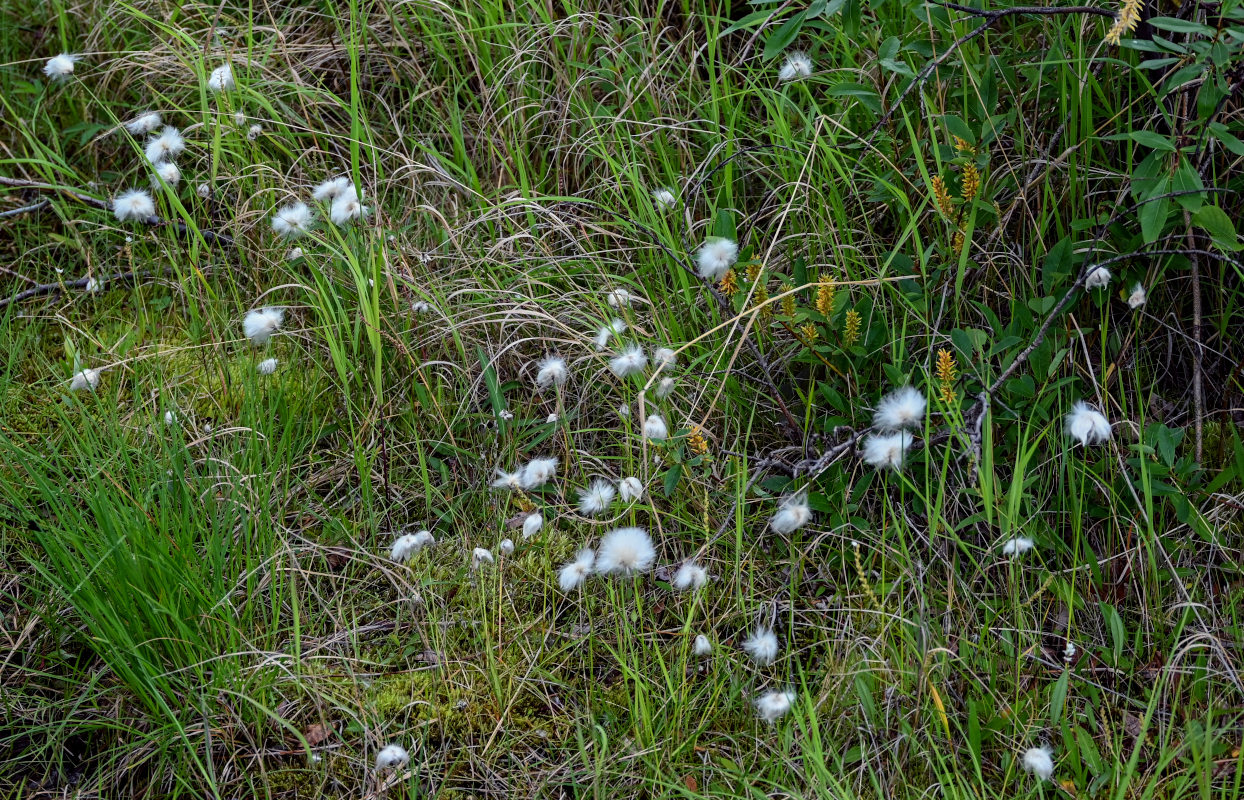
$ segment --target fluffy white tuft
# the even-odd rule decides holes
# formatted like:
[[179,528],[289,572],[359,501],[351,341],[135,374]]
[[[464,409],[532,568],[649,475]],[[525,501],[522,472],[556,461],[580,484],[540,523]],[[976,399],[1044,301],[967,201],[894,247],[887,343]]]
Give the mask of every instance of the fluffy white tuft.
[[805,495],[799,494],[784,499],[770,522],[771,529],[778,534],[788,534],[808,524],[813,516]]
[[100,371],[95,369],[84,369],[73,375],[69,387],[71,391],[95,390],[98,386],[100,382]]
[[1003,556],[1016,557],[1025,553],[1034,548],[1034,540],[1024,537],[1016,537],[1006,541],[1002,548]]
[[211,186],[206,183],[201,183],[196,187],[196,192],[199,197],[205,199],[209,198],[211,195]]
[[179,422],[175,411],[171,410],[167,410],[164,415],[164,423],[169,426],[175,425]]
[[158,188],[160,179],[170,187],[176,187],[179,183],[181,179],[181,171],[173,161],[166,161],[155,165],[155,176],[153,176],[153,188]]
[[619,378],[624,378],[642,371],[647,366],[647,358],[642,349],[639,345],[631,345],[619,355],[610,360],[610,370]]
[[610,291],[606,296],[606,300],[609,305],[614,308],[621,308],[629,306],[632,302],[633,296],[628,290],[621,288]]
[[185,150],[185,141],[179,130],[172,126],[165,126],[158,136],[150,138],[145,147],[145,153],[148,160],[153,164],[157,164],[163,161],[174,159]]
[[261,124],[255,123],[250,126],[245,137],[250,141],[255,141],[263,133],[263,128]]
[[295,246],[288,251],[286,255],[286,260],[291,263],[303,257],[304,256],[304,252],[301,247]]
[[1145,305],[1147,297],[1145,288],[1140,283],[1136,283],[1133,287],[1127,301],[1130,308],[1134,310],[1139,308]]
[[479,547],[475,547],[472,553],[471,562],[473,568],[477,568],[484,564],[495,564],[495,559],[491,551],[485,548]]
[[138,136],[152,132],[161,126],[162,120],[160,113],[152,111],[140,114],[125,124],[126,130],[133,135]]
[[1054,769],[1052,749],[1047,746],[1029,748],[1023,753],[1022,760],[1024,769],[1032,773],[1042,780],[1047,780],[1052,776]]
[[703,657],[710,655],[713,649],[713,645],[707,636],[701,634],[696,637],[693,646],[693,652],[696,656]]
[[231,91],[236,85],[230,64],[225,64],[213,70],[208,79],[208,86],[212,91],[219,92]]
[[334,199],[330,208],[330,218],[335,225],[344,226],[354,221],[367,217],[370,213],[370,209],[365,205],[352,185],[348,189]]
[[279,209],[272,218],[271,223],[273,230],[279,235],[285,238],[290,239],[301,237],[308,232],[313,216],[310,208],[304,202],[295,202]]
[[889,432],[911,427],[919,427],[923,424],[926,406],[925,396],[918,390],[910,386],[905,386],[886,395],[879,403],[874,414],[873,425],[878,431]]
[[398,769],[406,766],[409,762],[409,754],[404,748],[396,744],[389,744],[378,752],[376,757],[375,764],[377,770]]
[[574,561],[563,566],[559,573],[558,583],[563,592],[570,592],[579,587],[594,571],[595,555],[593,550],[586,548],[579,551]]
[[414,301],[411,307],[413,313],[420,315],[428,313],[431,309],[430,304],[424,301]]
[[1076,402],[1067,416],[1065,422],[1065,427],[1067,434],[1084,446],[1102,444],[1111,438],[1111,427],[1107,418],[1089,403],[1081,400]]
[[256,371],[259,375],[266,376],[272,375],[278,367],[279,363],[278,359],[274,357],[270,357],[258,363],[256,367]]
[[1085,280],[1085,288],[1090,290],[1107,287],[1112,277],[1110,272],[1105,266],[1095,266],[1088,274]]
[[706,569],[693,560],[683,564],[676,572],[671,582],[673,588],[679,591],[697,590],[707,582],[708,576]]
[[531,459],[522,469],[519,478],[519,484],[522,489],[534,489],[544,485],[557,475],[558,461],[557,457]]
[[547,424],[556,424],[559,418],[557,412],[552,412],[554,413],[550,413],[546,419]]
[[789,54],[779,71],[779,80],[786,82],[807,78],[811,75],[813,66],[811,59],[806,53],[797,51]]
[[747,654],[758,664],[763,666],[770,664],[776,659],[779,649],[778,639],[772,630],[766,627],[759,627],[743,642],[742,647]]
[[603,513],[608,510],[613,501],[616,491],[613,485],[607,481],[598,479],[592,483],[590,487],[579,490],[579,508],[581,513],[587,516],[595,516]]
[[565,359],[557,356],[549,356],[539,363],[536,379],[537,386],[546,387],[552,385],[560,387],[565,385],[568,379],[569,373]]
[[757,698],[755,704],[759,717],[767,723],[772,724],[789,712],[796,698],[796,694],[792,691],[769,691]]
[[654,441],[662,441],[668,438],[668,428],[664,419],[659,414],[652,414],[644,421],[643,432],[645,436]]
[[721,279],[737,260],[738,256],[738,244],[732,240],[724,238],[713,238],[706,242],[697,253],[697,273],[703,279],[716,281]]
[[663,347],[654,351],[653,356],[653,362],[657,369],[668,368],[673,368],[677,362],[677,356],[674,350]]
[[156,216],[156,211],[154,201],[148,192],[138,189],[132,189],[124,192],[113,199],[113,211],[118,221],[136,220],[144,222]]
[[658,208],[662,210],[667,210],[673,208],[677,202],[676,196],[670,188],[659,188],[652,192],[653,201]]
[[89,277],[85,286],[84,287],[84,291],[90,294],[96,294],[101,290],[102,286],[100,281],[93,277]]
[[664,399],[670,395],[675,387],[675,379],[667,377],[662,379],[657,386],[654,393],[658,399]]
[[351,189],[352,184],[349,178],[343,176],[329,179],[321,183],[313,190],[312,195],[315,200],[319,202],[330,202],[334,200]]
[[620,496],[623,502],[629,502],[642,500],[645,491],[643,483],[636,477],[630,476],[621,480],[618,485]]
[[428,531],[424,530],[414,534],[406,534],[395,540],[390,549],[390,559],[399,563],[406,563],[426,547],[435,543],[434,536]]
[[66,79],[73,74],[76,61],[82,58],[78,55],[66,53],[62,53],[48,60],[43,67],[43,71],[46,76],[54,80],[62,80]]
[[279,329],[283,322],[284,316],[284,309],[276,307],[265,307],[247,312],[243,322],[243,330],[245,335],[254,345],[258,346],[266,344],[274,333]]
[[542,528],[544,523],[543,517],[539,512],[535,512],[528,515],[523,523],[522,530],[523,539],[527,539],[539,532]]
[[603,351],[608,345],[613,335],[622,333],[627,329],[627,325],[623,320],[614,318],[608,325],[600,327],[594,337],[593,342],[597,351]]
[[506,472],[500,469],[496,470],[497,477],[491,482],[490,487],[498,489],[507,489],[516,490],[521,488],[522,468],[513,472]]
[[501,541],[498,546],[498,549],[502,554],[507,556],[512,554],[515,550],[515,545],[512,539],[506,538]]
[[866,463],[878,469],[891,469],[898,470],[902,468],[907,451],[913,443],[913,435],[908,431],[904,430],[890,434],[869,436],[864,444],[863,453],[863,458]]
[[596,570],[602,574],[615,574],[628,575],[649,570],[656,559],[656,552],[650,537],[642,528],[633,527],[614,529],[604,536],[599,547],[596,563]]

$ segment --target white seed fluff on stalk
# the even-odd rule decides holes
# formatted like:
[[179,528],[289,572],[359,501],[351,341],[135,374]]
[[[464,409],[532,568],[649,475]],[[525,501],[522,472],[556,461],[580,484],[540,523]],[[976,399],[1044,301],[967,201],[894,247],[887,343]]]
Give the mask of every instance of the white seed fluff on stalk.
[[914,437],[909,431],[904,430],[890,434],[869,436],[864,444],[863,453],[863,458],[866,463],[878,469],[891,469],[898,470],[902,468],[907,451],[913,443]]
[[927,402],[925,396],[918,390],[910,386],[905,386],[886,395],[879,403],[874,413],[873,424],[878,431],[889,432],[911,427],[919,427],[923,424]]
[[672,208],[676,205],[677,201],[676,195],[668,188],[658,188],[652,192],[652,197],[655,204],[660,210],[667,210]]
[[1111,438],[1111,427],[1107,418],[1089,403],[1081,400],[1076,402],[1066,417],[1065,424],[1066,433],[1085,447],[1103,443]]
[[1085,288],[1090,290],[1107,287],[1112,277],[1110,272],[1105,266],[1095,266],[1088,274],[1085,280]]
[[46,76],[54,80],[62,80],[66,79],[72,75],[75,68],[75,63],[82,57],[76,54],[62,53],[49,59],[43,67],[43,71]]
[[295,202],[282,207],[275,213],[271,220],[272,229],[279,235],[287,239],[295,239],[303,236],[309,231],[313,218],[311,210],[305,203]]
[[1066,663],[1070,663],[1075,657],[1077,650],[1076,646],[1072,641],[1068,640],[1063,651],[1063,658]]
[[234,113],[233,118],[234,124],[239,127],[245,126],[247,118],[245,114],[242,110],[239,110]]
[[255,141],[263,132],[263,128],[261,124],[255,123],[250,126],[245,137],[250,141]]
[[812,518],[812,513],[805,494],[797,494],[784,499],[770,522],[771,529],[778,534],[788,534],[808,524]]
[[706,242],[697,253],[697,274],[703,279],[716,281],[721,279],[737,260],[738,256],[738,244],[732,240],[724,238],[713,238]]
[[266,344],[283,323],[284,315],[284,309],[277,307],[266,307],[252,310],[245,315],[243,322],[243,332],[253,345],[260,346]]
[[206,183],[200,183],[196,189],[196,193],[200,198],[205,199],[209,198],[211,194],[211,186]]
[[671,582],[672,587],[679,591],[697,590],[707,582],[708,576],[706,569],[694,561],[688,561],[677,570]]
[[1025,751],[1022,757],[1023,766],[1025,770],[1032,773],[1042,780],[1047,780],[1053,775],[1054,765],[1052,757],[1052,749],[1047,746],[1031,748]]
[[559,573],[558,582],[563,592],[570,592],[580,587],[587,577],[591,575],[594,570],[595,554],[593,550],[586,548],[579,551],[574,561],[563,566]]
[[568,379],[569,373],[565,359],[557,356],[548,356],[539,363],[536,378],[536,384],[541,387],[556,386],[564,386]]
[[172,410],[167,410],[164,415],[164,424],[170,426],[176,425],[178,421],[176,412]]
[[93,277],[89,277],[84,287],[84,291],[90,294],[95,294],[99,292],[101,288],[101,283]]
[[542,514],[535,512],[527,516],[523,523],[522,530],[523,539],[527,539],[539,532],[543,528],[544,520]]
[[303,257],[304,256],[304,252],[301,247],[296,246],[287,251],[286,258],[287,262],[293,262]]
[[331,202],[351,188],[352,184],[349,178],[343,176],[341,177],[331,178],[321,183],[313,190],[312,195],[315,200],[319,202]]
[[1129,307],[1134,310],[1144,306],[1147,298],[1145,289],[1140,283],[1136,283],[1133,287],[1127,300]]
[[515,545],[512,539],[506,538],[501,541],[498,546],[498,551],[507,556],[512,554],[515,550]]
[[596,561],[596,570],[603,575],[615,574],[628,575],[647,571],[655,561],[656,552],[650,537],[641,527],[627,527],[613,530],[604,536],[599,546]]
[[779,649],[778,639],[772,630],[766,627],[759,627],[741,644],[744,651],[758,664],[764,666],[770,664],[776,659]]
[[659,414],[652,414],[644,421],[643,432],[646,437],[653,441],[662,441],[668,438],[668,428],[664,419]]
[[1016,557],[1030,551],[1034,546],[1034,540],[1024,537],[1016,537],[1006,541],[1002,548],[1002,555],[1010,557]]
[[644,484],[636,477],[630,476],[621,480],[618,485],[620,496],[623,502],[629,502],[642,500],[644,493]]
[[230,64],[225,64],[213,70],[208,79],[208,88],[215,92],[221,92],[230,91],[234,89],[236,85],[231,66]]
[[642,349],[639,345],[631,345],[619,355],[610,360],[610,369],[617,378],[624,378],[642,371],[647,366],[647,358]]
[[[155,175],[166,184],[170,187],[175,187],[179,184],[181,177],[181,172],[177,165],[171,161],[166,161],[155,165]],[[159,184],[159,180],[153,180],[153,186],[158,188]]]
[[498,468],[496,472],[497,477],[490,484],[491,488],[516,490],[521,488],[522,468],[513,472],[506,472]]
[[522,489],[534,489],[544,485],[556,477],[558,465],[558,457],[532,459],[522,468],[519,479],[519,484]]
[[672,393],[675,386],[675,379],[666,377],[661,380],[654,391],[655,396],[659,399],[665,399]]
[[72,376],[69,386],[71,391],[95,390],[98,386],[101,379],[99,370],[91,369],[83,369]]
[[172,126],[165,126],[158,136],[150,138],[145,147],[145,154],[150,163],[157,164],[166,160],[174,159],[185,150],[185,140],[178,129]]
[[615,318],[608,324],[599,328],[593,339],[595,348],[599,352],[605,349],[614,335],[622,333],[627,329],[627,325],[623,320]]
[[425,547],[435,542],[431,533],[425,530],[414,534],[405,534],[396,539],[390,549],[390,559],[399,563],[407,563]]
[[556,424],[559,418],[556,412],[550,413],[546,419],[546,424]]
[[713,645],[707,636],[701,634],[696,636],[693,646],[693,652],[696,656],[703,657],[710,655],[713,649]]
[[138,189],[130,189],[116,196],[113,201],[113,212],[118,221],[123,222],[129,220],[146,221],[156,216],[156,211],[154,201],[148,192]]
[[472,553],[471,562],[473,568],[477,568],[484,564],[495,564],[495,559],[490,550],[480,547],[475,547]]
[[426,314],[431,310],[431,306],[427,302],[421,301],[416,301],[412,303],[411,309],[414,314],[419,315]]
[[759,717],[767,723],[772,724],[789,712],[796,698],[796,694],[792,691],[775,691],[767,692],[756,699],[755,704]]
[[606,295],[606,300],[609,306],[616,308],[621,308],[630,306],[633,296],[629,291],[623,288],[619,288],[611,291]]
[[655,350],[653,354],[653,362],[656,369],[673,368],[677,362],[677,356],[674,350],[664,347]]
[[256,367],[256,372],[262,376],[269,376],[275,373],[279,365],[278,359],[274,357],[270,357],[259,362]]
[[398,769],[409,763],[409,754],[404,748],[396,744],[390,744],[379,751],[376,757],[375,764],[377,770]]
[[597,516],[608,510],[613,501],[616,491],[613,485],[607,481],[599,479],[593,482],[588,488],[579,490],[579,511],[586,516]]
[[161,126],[162,120],[160,113],[152,111],[142,113],[137,116],[125,124],[126,130],[131,134],[137,136],[143,135],[152,132]]
[[369,215],[370,209],[362,203],[356,192],[351,189],[333,200],[330,209],[330,218],[335,225],[344,226],[356,220],[363,219]]
[[810,77],[813,66],[810,57],[804,52],[797,51],[789,54],[779,71],[779,79],[783,82],[789,82]]

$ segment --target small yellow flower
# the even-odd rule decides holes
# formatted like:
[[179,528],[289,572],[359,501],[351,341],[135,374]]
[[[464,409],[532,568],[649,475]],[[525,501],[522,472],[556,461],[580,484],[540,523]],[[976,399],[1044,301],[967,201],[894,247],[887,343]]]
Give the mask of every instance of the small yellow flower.
[[932,180],[934,198],[939,209],[942,213],[948,217],[953,216],[954,209],[952,200],[947,190],[944,180],[939,176],[935,176]]
[[702,455],[708,451],[708,444],[702,433],[700,428],[697,424],[687,438],[687,445],[689,450],[696,455]]
[[728,297],[733,297],[738,291],[739,287],[737,275],[734,269],[728,269],[719,282],[719,288],[722,293]]
[[772,317],[773,310],[772,305],[767,302],[770,296],[766,286],[762,283],[756,285],[753,295],[753,308],[759,308],[759,316],[762,321],[766,321]]
[[818,287],[815,304],[818,312],[827,317],[832,313],[833,309],[836,292],[836,287],[832,280],[827,284],[824,284]]
[[818,340],[819,336],[817,327],[811,323],[806,323],[799,328],[800,335],[806,344],[813,344]]
[[862,317],[856,310],[852,309],[846,312],[844,330],[844,341],[847,347],[857,344],[861,337]]
[[953,404],[957,398],[954,386],[957,375],[957,364],[951,352],[945,349],[939,349],[937,354],[936,373],[939,385],[940,396],[947,405]]
[[[782,297],[781,306],[783,315],[787,317],[793,317],[796,312],[796,305],[795,296],[792,292]],[[788,284],[783,287],[783,292],[789,292],[794,288]]]
[[966,140],[958,136],[953,137],[956,150],[973,155],[976,153],[976,148]]
[[1122,0],[1118,9],[1115,20],[1105,37],[1105,43],[1113,45],[1118,45],[1124,33],[1134,31],[1140,20],[1142,0]]
[[964,233],[960,230],[956,230],[953,235],[951,244],[953,253],[958,256],[962,250],[964,243]]
[[970,204],[979,191],[981,183],[980,173],[974,164],[969,163],[964,167],[962,177],[962,196],[965,204]]
[[747,266],[747,277],[750,283],[758,280],[763,270],[763,265],[759,262],[752,261]]

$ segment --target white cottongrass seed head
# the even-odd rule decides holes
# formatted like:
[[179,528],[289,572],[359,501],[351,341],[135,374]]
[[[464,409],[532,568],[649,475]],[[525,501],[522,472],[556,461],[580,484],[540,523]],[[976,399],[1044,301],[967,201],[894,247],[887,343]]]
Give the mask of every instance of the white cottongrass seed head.
[[1053,753],[1049,746],[1028,748],[1023,754],[1022,761],[1024,769],[1042,780],[1048,780],[1052,775],[1054,770]]
[[614,335],[622,333],[627,329],[627,325],[623,320],[615,318],[608,324],[598,329],[593,339],[596,351],[603,351],[608,345]]
[[755,629],[742,644],[744,651],[758,664],[763,666],[771,664],[778,656],[779,644],[776,635],[770,628],[761,626]]
[[315,200],[319,202],[331,202],[352,188],[352,183],[348,177],[342,176],[341,177],[331,178],[321,183],[313,190],[312,195]]
[[399,563],[406,563],[426,547],[434,543],[434,536],[429,532],[424,530],[414,534],[406,534],[399,537],[395,540],[390,549],[390,559]]
[[43,68],[44,74],[53,80],[64,80],[71,76],[74,72],[75,64],[82,56],[68,53],[61,53],[49,59],[45,64]]
[[697,590],[707,582],[708,576],[706,569],[693,560],[684,563],[676,572],[671,582],[672,587],[679,591]]
[[165,425],[171,426],[176,425],[178,421],[176,412],[172,410],[167,410],[163,417]]
[[878,469],[887,469],[900,470],[904,463],[907,452],[915,439],[909,431],[903,430],[889,434],[875,434],[868,437],[864,443],[863,452],[863,458],[866,463]]
[[616,308],[628,307],[632,303],[633,296],[629,291],[623,288],[617,288],[609,292],[606,296],[606,300],[609,306]]
[[524,521],[522,527],[522,535],[524,539],[528,539],[537,533],[542,529],[544,522],[543,515],[537,511],[528,515]]
[[655,396],[659,399],[665,399],[672,393],[675,387],[675,379],[667,377],[661,380],[654,391]]
[[874,414],[873,425],[878,431],[889,432],[906,428],[917,428],[923,425],[927,402],[924,394],[912,386],[905,386],[887,394],[878,404]]
[[702,279],[716,281],[720,280],[738,259],[738,246],[736,242],[727,238],[715,237],[703,244],[697,254],[697,273]]
[[669,188],[664,187],[653,190],[652,194],[653,200],[658,209],[665,210],[673,208],[677,203],[677,199],[675,193]]
[[603,575],[615,574],[628,575],[645,572],[651,568],[656,558],[656,552],[651,539],[644,529],[636,527],[626,527],[613,530],[604,536],[599,546],[596,561],[596,570]]
[[139,189],[130,189],[116,196],[113,201],[113,212],[118,221],[124,222],[128,220],[146,221],[157,215],[154,201],[147,191]]
[[73,375],[69,385],[71,391],[95,390],[98,386],[101,379],[99,370],[89,368],[81,370]]
[[811,59],[805,52],[797,51],[788,55],[779,71],[779,81],[788,82],[808,78],[812,73],[813,64]]
[[673,368],[677,362],[677,353],[672,349],[667,347],[663,347],[655,350],[653,354],[653,360],[654,364],[657,369],[668,368]]
[[269,376],[275,373],[279,365],[278,359],[274,357],[270,357],[259,362],[256,366],[256,372],[262,376]]
[[261,124],[255,123],[250,126],[245,137],[250,141],[255,141],[263,132],[263,128]]
[[[166,161],[156,165],[154,171],[156,176],[170,187],[176,187],[179,183],[181,179],[181,172],[177,165],[171,161]],[[158,187],[159,181],[153,180],[153,185]]]
[[801,493],[785,498],[770,521],[770,528],[776,533],[785,535],[805,526],[811,521],[813,515],[805,494]]
[[491,551],[485,548],[477,547],[472,551],[471,564],[473,568],[477,568],[484,564],[495,564],[495,559]]
[[653,441],[662,441],[668,438],[668,428],[664,419],[659,414],[652,414],[644,421],[643,432],[646,437]]
[[580,587],[583,583],[594,571],[595,557],[594,551],[588,547],[579,551],[574,560],[563,566],[559,572],[558,581],[559,586],[563,592],[570,592]]
[[150,163],[157,164],[163,161],[174,159],[185,150],[185,140],[180,131],[172,126],[165,126],[160,134],[149,139],[145,147],[145,154]]
[[284,309],[277,307],[266,307],[249,311],[244,318],[243,323],[244,336],[254,345],[259,346],[266,344],[283,323],[284,317]]
[[377,770],[399,769],[405,766],[409,763],[410,758],[406,749],[396,744],[389,744],[378,752],[376,757],[375,764]]
[[511,555],[515,550],[515,545],[512,539],[506,538],[501,541],[498,546],[498,549],[501,554],[507,556]]
[[1025,553],[1034,548],[1034,541],[1026,537],[1016,537],[1007,540],[1003,545],[1002,550],[1002,555],[1014,558]]
[[1091,290],[1107,287],[1112,277],[1110,272],[1105,266],[1095,266],[1088,274],[1085,280],[1085,288]]
[[620,496],[623,502],[630,502],[642,500],[645,491],[643,483],[636,476],[628,476],[620,481],[618,485]]
[[556,386],[560,387],[565,385],[569,376],[569,371],[565,359],[557,356],[548,356],[539,363],[536,378],[536,384],[541,387]]
[[90,294],[97,294],[101,289],[101,283],[95,277],[89,277],[84,287],[84,291]]
[[641,346],[636,344],[628,347],[620,354],[610,360],[610,369],[617,378],[624,378],[642,371],[647,366],[647,358]]
[[295,202],[279,208],[272,218],[271,224],[274,231],[279,235],[288,239],[298,238],[305,235],[309,231],[313,216],[310,208],[304,202]]
[[236,85],[232,69],[230,64],[226,64],[214,69],[211,73],[208,80],[208,88],[215,92],[224,92],[233,90]]
[[125,124],[126,130],[131,134],[137,136],[143,135],[154,131],[162,125],[162,119],[160,113],[153,111],[148,111],[140,114]]
[[521,468],[513,472],[506,472],[498,468],[496,471],[496,476],[490,484],[491,488],[516,490],[521,488],[522,472]]
[[207,183],[200,183],[196,189],[196,193],[200,198],[205,199],[209,198],[211,195],[211,186]]
[[770,690],[756,699],[755,704],[759,717],[767,723],[772,724],[789,712],[796,699],[796,694],[789,690]]
[[370,209],[364,205],[355,188],[351,185],[347,190],[333,200],[330,209],[330,218],[335,225],[344,226],[356,220],[363,219],[369,215]]
[[710,655],[713,649],[712,641],[706,636],[701,634],[696,636],[693,646],[693,652],[696,656],[703,657]]
[[1065,424],[1066,433],[1082,445],[1087,446],[1102,444],[1111,438],[1111,427],[1107,418],[1094,407],[1082,400],[1076,402],[1066,417]]
[[602,479],[596,479],[588,488],[579,490],[579,511],[586,516],[597,516],[607,511],[611,505],[617,491],[610,482]]
[[1136,283],[1133,287],[1127,299],[1128,306],[1134,310],[1140,308],[1145,305],[1147,297],[1145,288],[1140,283]]
[[521,470],[519,478],[519,486],[523,489],[534,489],[544,485],[556,477],[558,466],[558,458],[553,456],[548,458],[539,458],[530,460]]

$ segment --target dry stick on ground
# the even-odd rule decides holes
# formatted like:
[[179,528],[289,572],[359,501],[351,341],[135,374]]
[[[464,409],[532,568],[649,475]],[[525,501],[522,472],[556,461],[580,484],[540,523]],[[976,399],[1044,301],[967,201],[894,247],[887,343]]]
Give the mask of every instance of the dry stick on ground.
[[1205,408],[1204,403],[1202,333],[1201,327],[1202,319],[1199,260],[1195,247],[1196,241],[1192,226],[1190,213],[1186,207],[1183,211],[1183,217],[1191,267],[1191,278],[1193,317],[1193,381],[1195,456],[1197,463],[1202,462],[1203,452],[1203,420]]
[[[8,306],[34,297],[55,294],[72,289],[84,289],[93,278],[87,276],[76,280],[56,283],[37,284],[8,298],[0,298],[0,310]],[[100,284],[117,281],[127,281],[150,276],[154,273],[147,271],[129,271],[105,277]],[[164,274],[169,274],[173,271],[169,267]]]

